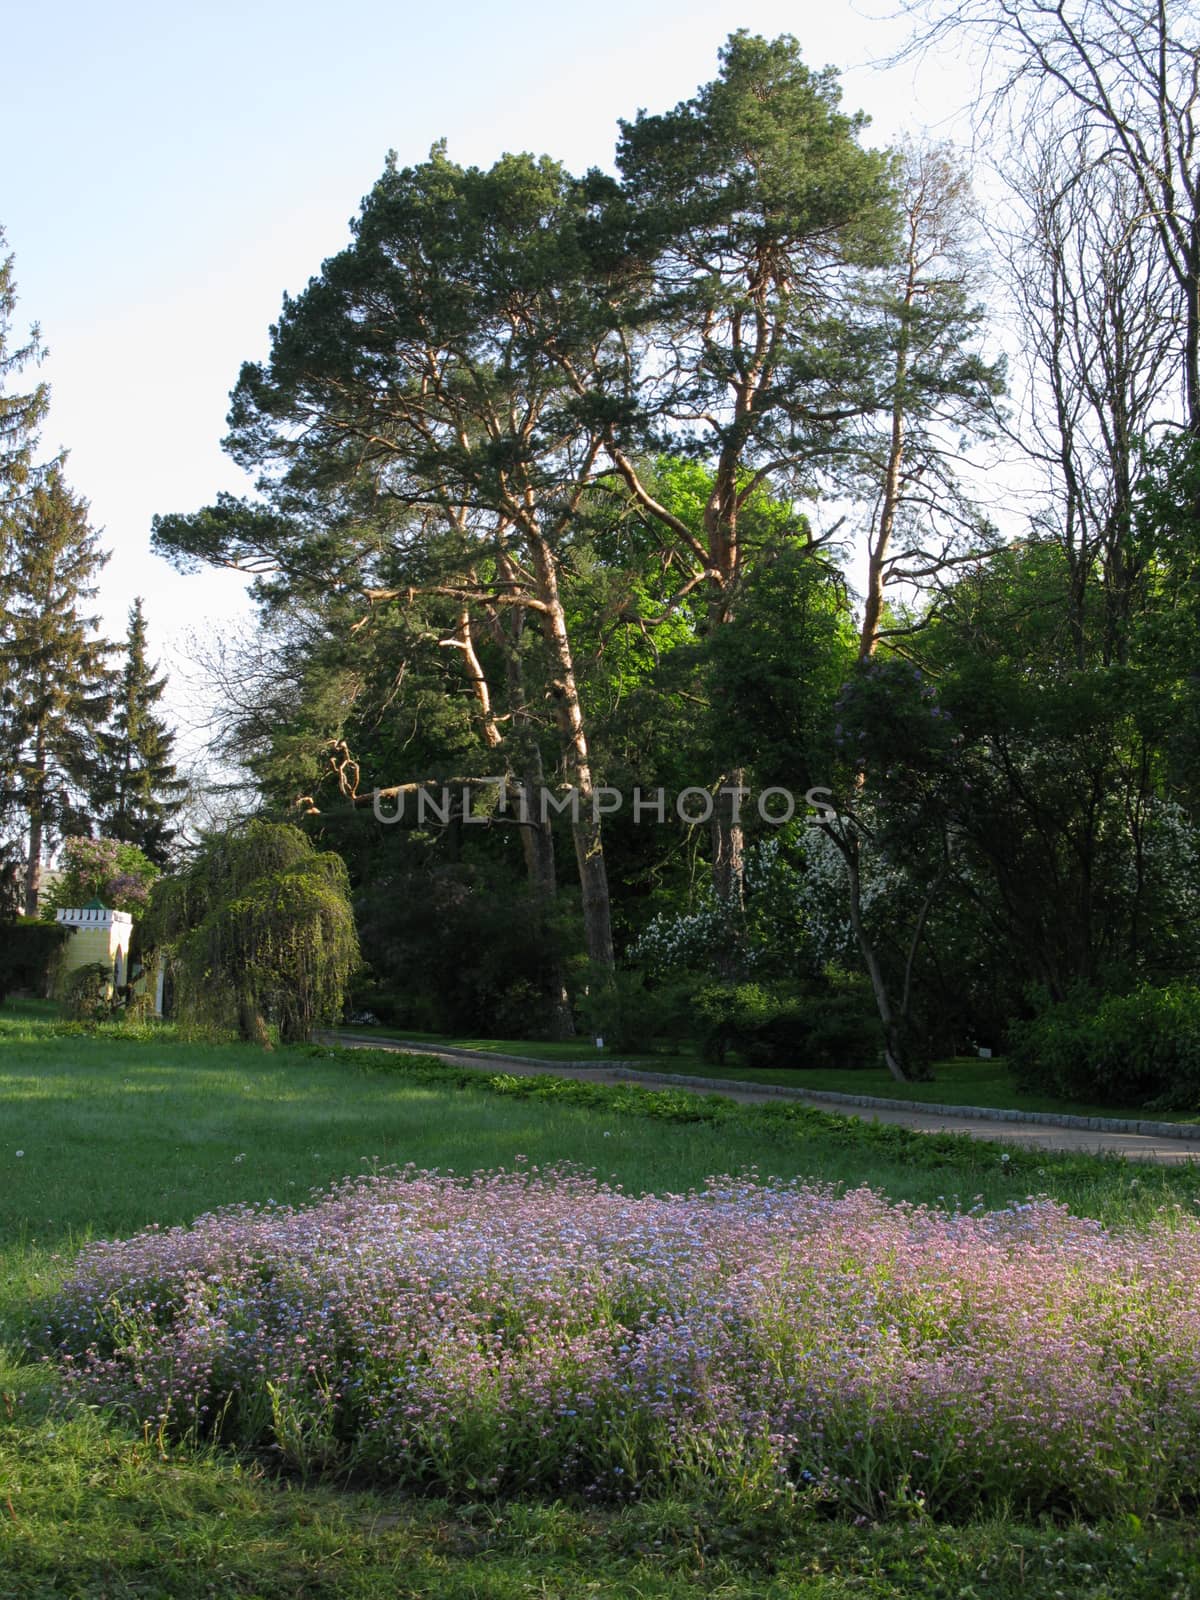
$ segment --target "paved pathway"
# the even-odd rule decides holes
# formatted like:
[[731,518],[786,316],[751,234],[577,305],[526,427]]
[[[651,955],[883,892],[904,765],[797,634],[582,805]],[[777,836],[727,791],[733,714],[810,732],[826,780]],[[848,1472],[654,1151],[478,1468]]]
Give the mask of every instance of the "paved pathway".
[[866,1107],[797,1089],[765,1085],[713,1083],[611,1063],[591,1065],[551,1062],[346,1033],[324,1035],[331,1042],[354,1048],[371,1048],[431,1056],[482,1071],[498,1071],[519,1075],[549,1075],[606,1084],[632,1082],[655,1088],[668,1087],[699,1093],[718,1093],[745,1104],[768,1103],[782,1098],[795,1099],[820,1109],[898,1125],[920,1132],[948,1132],[1049,1150],[1093,1153],[1114,1152],[1133,1158],[1176,1164],[1200,1159],[1200,1138],[1184,1138],[1099,1128],[1077,1128],[1058,1123],[997,1120],[956,1112],[931,1111],[925,1108]]

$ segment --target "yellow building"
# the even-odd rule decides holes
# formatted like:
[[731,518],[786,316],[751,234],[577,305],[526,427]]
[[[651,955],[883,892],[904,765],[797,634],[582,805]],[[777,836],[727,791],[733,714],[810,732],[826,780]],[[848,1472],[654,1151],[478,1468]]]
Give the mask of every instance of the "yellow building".
[[65,984],[73,972],[82,967],[93,964],[106,964],[112,971],[112,988],[119,989],[127,982],[128,956],[132,930],[132,917],[129,913],[111,910],[96,900],[81,908],[57,910],[56,923],[71,928],[72,936],[65,948],[59,974],[59,985]]

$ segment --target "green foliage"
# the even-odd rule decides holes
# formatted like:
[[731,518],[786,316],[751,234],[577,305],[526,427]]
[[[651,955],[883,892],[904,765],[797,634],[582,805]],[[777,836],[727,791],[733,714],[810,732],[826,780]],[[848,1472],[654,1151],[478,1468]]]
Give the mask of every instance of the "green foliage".
[[842,582],[795,537],[767,548],[747,576],[737,610],[726,624],[714,630],[706,646],[713,743],[727,765],[752,767],[761,787],[779,783],[801,792],[828,777],[833,702],[854,661],[855,639]]
[[108,963],[98,962],[76,968],[68,976],[62,991],[63,1010],[68,1020],[75,1022],[96,1022],[111,1016],[113,1009],[112,987],[113,983],[113,969]]
[[174,831],[169,824],[182,806],[185,786],[170,758],[175,738],[154,710],[166,687],[166,677],[157,677],[147,655],[147,632],[140,596],[131,608],[124,663],[118,682],[112,723],[100,735],[97,779],[92,787],[93,804],[101,816],[103,829],[119,842],[139,846],[158,867],[165,866]]
[[560,952],[576,943],[577,932],[568,903],[550,907],[496,864],[474,859],[444,860],[418,847],[380,863],[355,896],[359,931],[372,963],[369,981],[355,990],[355,1005],[371,1010],[387,1023],[421,1030],[543,1037],[551,1035],[553,1022],[553,977]]
[[23,918],[4,927],[0,947],[0,1005],[8,991],[22,989],[40,995],[45,992],[55,960],[71,937],[69,929],[34,919]]
[[[862,775],[863,795],[872,810],[872,843],[888,859],[901,862],[918,872],[943,854],[945,830],[963,790],[957,754],[963,737],[935,682],[926,672],[903,657],[880,655],[860,663],[842,687],[835,704],[834,744],[845,774]],[[854,792],[857,784],[852,780],[843,786]]]
[[[622,122],[618,162],[628,189],[641,207],[641,225],[648,238],[702,253],[706,244],[716,242],[728,256],[759,253],[776,259],[778,275],[770,284],[771,293],[786,293],[789,285],[776,253],[808,251],[814,260],[853,256],[877,261],[892,246],[894,227],[887,157],[856,145],[867,118],[842,113],[836,73],[831,69],[814,72],[804,67],[796,40],[788,35],[769,41],[741,29],[722,46],[720,75],[689,100],[661,115],[640,114],[633,122]],[[678,292],[711,299],[721,293],[716,269],[706,278]],[[752,293],[736,282],[732,294]]]
[[1161,988],[1145,985],[1129,993],[1099,997],[1080,990],[1058,1005],[1047,1006],[1032,1019],[1011,1024],[1010,1065],[1018,1085],[1105,1104],[1142,1106],[1150,1110],[1200,1110],[1200,988],[1183,983]]
[[159,869],[138,846],[108,838],[73,837],[64,840],[60,855],[60,875],[40,899],[41,915],[51,919],[59,908],[79,908],[98,898],[108,909],[140,915],[149,904],[151,888],[159,875]]
[[36,915],[41,859],[55,832],[83,831],[86,826],[86,799],[96,775],[96,739],[111,706],[107,645],[95,634],[99,618],[85,614],[85,604],[96,595],[95,579],[107,559],[89,523],[87,502],[69,489],[57,464],[43,474],[30,492],[9,514],[5,530],[5,601],[0,621],[0,653],[5,659],[5,691],[0,702],[0,741],[11,776],[9,793],[23,832],[30,877],[26,887],[26,912]]
[[1144,598],[1134,628],[1136,654],[1153,678],[1157,702],[1153,730],[1163,749],[1169,791],[1194,813],[1200,800],[1200,675],[1196,670],[1196,639],[1200,624],[1200,440],[1179,433],[1147,453],[1134,523],[1135,544],[1145,565]]
[[[33,461],[38,429],[48,410],[50,397],[49,386],[44,382],[35,383],[26,393],[5,393],[5,386],[10,377],[18,376],[27,365],[39,362],[43,355],[38,328],[34,325],[27,341],[14,347],[11,341],[11,324],[17,301],[13,256],[8,254],[0,258],[0,514],[5,513],[20,497],[35,474]],[[0,226],[0,250],[5,244],[5,230]]]
[[707,1024],[701,1048],[706,1059],[721,1063],[731,1048],[750,1067],[807,1069],[874,1066],[881,1049],[880,1029],[867,988],[862,982],[844,983],[802,994],[783,994],[756,983],[706,986],[696,997],[696,1008]]
[[[25,904],[19,862],[25,853],[20,836],[22,825],[18,731],[22,709],[19,685],[20,665],[12,649],[15,641],[15,607],[19,598],[17,548],[20,525],[18,518],[39,475],[35,459],[39,428],[49,408],[50,392],[46,382],[37,382],[23,391],[13,392],[10,386],[27,366],[39,363],[44,353],[36,324],[25,341],[14,343],[13,319],[17,301],[13,255],[0,254],[0,923],[11,919]],[[0,226],[0,253],[6,241]]]
[[235,1021],[243,1037],[265,1042],[267,1021],[276,1022],[285,1041],[306,1038],[318,1022],[334,1020],[340,1014],[359,956],[345,864],[333,852],[317,853],[304,834],[292,826],[256,821],[238,832],[209,838],[188,870],[155,886],[146,941],[166,948],[177,977],[177,1003],[184,1018],[220,1025]]
[[[521,155],[464,168],[441,145],[411,168],[390,159],[355,220],[352,242],[284,305],[265,360],[242,369],[226,448],[262,476],[264,498],[156,520],[155,546],[186,567],[210,562],[254,571],[268,634],[253,702],[230,713],[225,736],[277,809],[311,795],[310,833],[346,861],[373,986],[359,1003],[405,1027],[546,1033],[582,1000],[581,906],[595,919],[600,893],[565,893],[566,824],[556,821],[534,851],[514,826],[378,829],[355,803],[372,784],[503,771],[532,786],[571,778],[562,731],[570,678],[594,776],[627,796],[602,829],[616,948],[636,972],[588,1000],[587,1022],[625,1050],[680,1027],[674,977],[754,979],[784,997],[830,963],[860,962],[872,974],[891,1059],[911,1074],[930,1057],[1000,1042],[1031,981],[1057,995],[1194,973],[1199,952],[1197,468],[1194,445],[1178,438],[1147,455],[1124,500],[1089,480],[1085,521],[1118,502],[1136,513],[1111,530],[1133,616],[1114,626],[1112,587],[1065,504],[1039,506],[1029,539],[974,562],[994,537],[957,482],[953,459],[986,431],[1002,370],[984,359],[963,175],[944,151],[890,155],[864,147],[866,120],[843,110],[836,73],[805,66],[797,40],[733,34],[715,77],[674,108],[622,123],[617,180]],[[727,815],[708,826],[634,824],[629,794],[726,780],[833,791],[845,827],[766,829],[747,805],[743,856]],[[928,592],[887,618],[874,659],[860,665],[852,598],[811,508],[833,491],[854,501],[849,521],[882,539],[883,502],[898,495],[884,576]],[[732,1019],[762,1058],[860,1059],[859,1028],[840,997],[824,1021],[787,1010]],[[559,599],[572,668],[550,648]],[[711,902],[698,889],[714,859],[719,868]],[[600,861],[599,833],[575,860]]]
[[[734,590],[740,553],[809,535],[795,504],[799,481],[830,445],[820,406],[874,405],[873,331],[855,322],[851,278],[890,247],[894,221],[888,158],[857,145],[865,120],[840,113],[835,74],[805,69],[796,42],[735,35],[722,53],[720,78],[674,112],[623,127],[620,185],[594,172],[577,181],[552,160],[505,154],[488,169],[460,167],[440,144],[416,167],[390,160],[354,222],[354,240],[282,308],[266,362],[245,365],[234,393],[227,447],[240,463],[264,470],[265,504],[222,500],[207,512],[155,519],[155,547],[184,564],[207,561],[278,573],[258,585],[269,616],[303,604],[356,643],[335,662],[353,689],[338,708],[306,671],[301,705],[284,689],[279,720],[257,719],[274,781],[312,764],[321,741],[355,736],[373,771],[411,770],[429,733],[443,771],[454,754],[437,735],[468,731],[469,771],[589,769],[603,776],[647,753],[638,694],[664,652],[691,644],[715,582]],[[676,512],[633,490],[633,478],[667,451],[694,454],[709,417],[720,418],[708,445],[731,465],[716,493],[680,471]],[[362,586],[399,599],[423,645],[420,677],[407,650],[360,672]],[[576,827],[584,930],[592,958],[606,960],[609,916],[599,827],[586,840]],[[663,778],[675,731],[663,709],[703,699],[685,671],[659,700],[654,754]],[[621,833],[617,872],[644,880],[659,865],[642,837]],[[770,355],[749,374],[740,352],[763,305]],[[669,377],[655,350],[662,340],[688,352]],[[482,684],[495,714],[461,715]],[[442,643],[464,651],[425,674]],[[471,649],[481,657],[468,686],[460,670]],[[568,650],[583,617],[587,647]],[[821,277],[819,305],[800,286]],[[371,628],[392,629],[381,602]],[[783,492],[767,501],[777,462]]]
[[652,983],[644,972],[618,969],[607,981],[592,981],[582,1003],[588,1035],[603,1038],[606,1049],[618,1054],[646,1053],[659,1044],[678,1045],[693,1036],[697,1022],[692,1001],[693,984],[685,976],[657,976]]

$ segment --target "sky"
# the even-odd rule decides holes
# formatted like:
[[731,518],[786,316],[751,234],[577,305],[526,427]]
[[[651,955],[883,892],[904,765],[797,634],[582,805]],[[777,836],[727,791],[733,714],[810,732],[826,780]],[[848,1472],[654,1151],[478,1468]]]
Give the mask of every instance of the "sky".
[[567,10],[540,0],[490,6],[456,0],[440,5],[348,0],[336,7],[307,0],[206,0],[205,5],[14,0],[4,24],[6,127],[0,210],[19,295],[12,341],[37,321],[49,354],[40,372],[53,391],[43,450],[68,449],[67,473],[112,552],[98,596],[106,632],[120,639],[134,595],[144,596],[154,652],[177,676],[171,709],[182,721],[195,720],[196,684],[184,692],[191,638],[224,637],[252,612],[240,576],[220,572],[181,576],[148,550],[152,515],[198,509],[223,489],[248,494],[253,485],[220,451],[229,394],[243,361],[263,357],[284,291],[295,292],[349,239],[349,221],[394,148],[402,165],[421,160],[442,136],[456,161],[487,165],[506,149],[549,153],[574,170],[611,165],[618,118],[669,108],[716,75],[718,47],[738,27],[768,36],[793,33],[810,65],[841,68],[845,106],[872,116],[868,142],[884,145],[907,133],[959,133],[974,81],[966,64],[946,57],[886,70],[874,64],[906,39],[906,25],[882,19],[888,0],[744,0],[736,9],[707,0],[618,0]]

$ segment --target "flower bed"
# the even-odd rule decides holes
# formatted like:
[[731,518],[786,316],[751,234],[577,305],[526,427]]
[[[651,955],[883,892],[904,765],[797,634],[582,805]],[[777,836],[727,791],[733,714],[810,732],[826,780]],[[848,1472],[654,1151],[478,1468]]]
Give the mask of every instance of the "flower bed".
[[719,1177],[695,1195],[636,1198],[571,1170],[440,1176],[411,1169],[347,1182],[305,1208],[239,1208],[85,1249],[55,1305],[50,1328],[74,1399],[118,1406],[154,1426],[272,1450],[289,1466],[354,1470],[416,1489],[457,1494],[571,1492],[613,1497],[664,1490],[824,1498],[873,1516],[905,1503],[961,1514],[998,1501],[1090,1515],[1167,1506],[1192,1493],[1200,1460],[1200,1226],[1170,1215],[1147,1233],[1115,1233],[1047,1201],[970,1215],[888,1203],[874,1193]]

